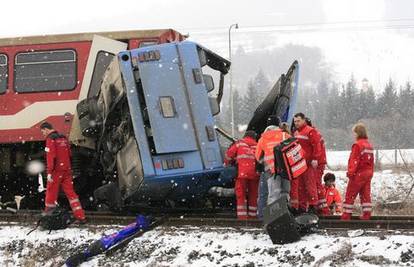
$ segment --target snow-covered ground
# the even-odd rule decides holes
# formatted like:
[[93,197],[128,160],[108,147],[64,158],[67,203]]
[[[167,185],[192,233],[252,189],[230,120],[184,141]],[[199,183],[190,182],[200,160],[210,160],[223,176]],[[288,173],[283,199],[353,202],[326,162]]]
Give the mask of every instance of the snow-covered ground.
[[[386,203],[398,201],[402,201],[406,196],[411,186],[414,182],[410,175],[403,171],[384,170],[375,172],[371,182],[371,186],[372,198],[374,205],[380,203]],[[346,176],[346,171],[331,171],[336,177],[336,187],[339,191],[343,197],[344,197],[348,180]],[[411,202],[414,200],[414,196],[411,194],[409,199]],[[330,170],[326,170],[325,173],[330,171]]]
[[[393,166],[396,162],[398,166],[399,165],[403,165],[404,161],[408,164],[414,164],[414,149],[402,149],[400,150],[375,150],[375,157],[379,157],[375,161],[378,162],[383,166]],[[329,167],[346,167],[348,163],[348,159],[351,151],[327,151],[327,159]]]
[[[177,228],[165,227],[160,227],[131,242],[128,247],[109,257],[102,255],[94,258],[81,266],[414,266],[414,233],[388,232],[367,232],[357,237],[349,237],[347,232],[336,233],[323,231],[306,237],[296,243],[284,245],[273,245],[265,232],[261,229],[208,228],[186,227]],[[50,234],[44,231],[37,230],[27,236],[30,226],[9,226],[0,224],[0,266],[62,266],[63,262],[76,251],[79,246],[85,246],[104,234],[110,234],[120,226],[77,228],[54,231]],[[372,179],[372,196],[374,204],[402,201],[414,180],[404,171],[391,170],[377,171]],[[347,179],[344,171],[333,171],[337,178],[337,187],[343,195],[346,187]],[[408,201],[413,204],[413,196]]]
[[[307,236],[295,243],[283,245],[273,245],[267,235],[260,229],[211,228],[207,229],[191,227],[172,228],[168,227],[160,227],[155,230],[147,233],[143,236],[134,240],[125,248],[108,257],[104,255],[97,256],[81,266],[414,266],[414,233],[391,233],[367,232],[357,237],[349,237],[349,232],[331,233],[323,232]],[[66,258],[76,251],[77,247],[91,243],[94,239],[98,239],[104,232],[109,233],[118,227],[104,227],[92,230],[85,228],[79,229],[73,228],[52,232],[36,231],[28,236],[26,234],[30,228],[19,226],[0,226],[0,266],[61,266]]]

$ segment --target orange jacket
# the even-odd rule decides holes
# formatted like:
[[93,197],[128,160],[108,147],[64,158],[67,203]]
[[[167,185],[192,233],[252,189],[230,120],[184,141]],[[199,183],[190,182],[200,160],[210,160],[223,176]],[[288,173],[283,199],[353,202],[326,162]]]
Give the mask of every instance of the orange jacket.
[[279,127],[274,126],[270,126],[266,128],[258,142],[255,155],[257,162],[264,162],[264,171],[270,171],[271,173],[275,173],[274,162],[275,161],[274,156],[274,147],[284,140],[289,138],[291,136],[287,133],[282,131]]
[[249,137],[244,137],[244,138],[236,142],[230,146],[226,152],[224,161],[225,165],[233,165],[236,161],[238,172],[237,179],[258,179],[259,176],[256,171],[256,162],[254,153],[255,153],[257,143],[253,138]]
[[342,211],[342,200],[341,196],[339,192],[335,187],[336,186],[326,186],[325,184],[326,200],[327,204],[330,209],[331,209],[331,207],[334,203],[336,206],[335,210],[338,214],[339,213]]
[[351,153],[349,159],[348,164],[348,168],[347,177],[352,178],[358,174],[362,174],[367,177],[369,176],[373,177],[374,167],[374,153],[373,148],[368,139],[364,138],[360,138],[353,144]]

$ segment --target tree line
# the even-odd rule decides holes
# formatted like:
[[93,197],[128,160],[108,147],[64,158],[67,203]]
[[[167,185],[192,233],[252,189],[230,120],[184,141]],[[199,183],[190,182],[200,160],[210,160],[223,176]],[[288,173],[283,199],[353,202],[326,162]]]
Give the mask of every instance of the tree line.
[[[414,93],[411,83],[407,81],[404,85],[397,86],[396,82],[390,78],[384,88],[375,89],[365,81],[362,86],[358,86],[355,79],[352,75],[345,84],[338,83],[329,79],[321,79],[319,83],[306,89],[300,88],[296,111],[305,113],[322,133],[328,149],[337,150],[349,150],[353,140],[351,129],[356,122],[361,121],[367,125],[369,132],[369,136],[376,148],[383,149],[406,148],[414,148]],[[241,136],[242,132],[237,130],[239,126],[248,124],[256,108],[264,99],[272,84],[261,69],[255,77],[246,83],[247,90],[234,89],[234,118],[237,134]],[[229,132],[231,119],[229,105],[224,105],[222,114],[218,122]],[[240,94],[241,90],[247,93]]]

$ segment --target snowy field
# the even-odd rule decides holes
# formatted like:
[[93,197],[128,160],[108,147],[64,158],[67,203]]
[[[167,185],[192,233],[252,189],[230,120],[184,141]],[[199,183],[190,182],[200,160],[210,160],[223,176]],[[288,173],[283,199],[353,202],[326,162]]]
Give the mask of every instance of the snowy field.
[[[382,166],[394,166],[396,162],[398,165],[403,165],[404,161],[408,164],[414,164],[414,149],[402,149],[400,150],[375,150],[375,157],[378,157],[375,162],[379,162]],[[328,165],[333,168],[342,167],[346,167],[348,163],[348,159],[351,151],[327,151],[327,157]]]
[[[414,182],[410,175],[402,171],[383,170],[375,172],[371,182],[371,186],[372,200],[374,205],[379,204],[402,201],[406,196],[411,186]],[[332,171],[336,177],[336,187],[344,198],[345,193],[348,180],[346,176],[346,171]],[[414,199],[413,193],[409,198],[410,203],[413,203]],[[359,201],[357,197],[357,202]],[[328,170],[324,172],[328,172]]]
[[[244,229],[222,228],[205,229],[192,227],[168,228],[159,227],[153,231],[145,234],[140,238],[134,240],[125,248],[108,257],[104,255],[98,256],[80,266],[236,266],[414,266],[414,233],[392,233],[366,232],[362,236],[352,237],[352,232],[329,233],[325,232],[310,235],[295,243],[284,245],[273,245],[267,235],[260,229]],[[29,227],[13,226],[0,226],[0,266],[62,266],[64,260],[74,252],[78,246],[89,244],[95,239],[99,238],[103,232],[110,233],[109,226],[93,230],[72,228],[53,232],[49,234],[43,231],[36,231],[26,237]]]

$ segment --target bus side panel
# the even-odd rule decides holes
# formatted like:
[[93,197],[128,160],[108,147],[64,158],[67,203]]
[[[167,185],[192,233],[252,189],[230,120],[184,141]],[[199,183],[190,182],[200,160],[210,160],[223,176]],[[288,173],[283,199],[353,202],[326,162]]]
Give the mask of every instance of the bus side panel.
[[195,76],[194,72],[201,72],[201,68],[197,51],[196,43],[188,42],[183,42],[178,45],[180,57],[183,63],[183,69],[185,80],[187,84],[188,94],[190,99],[192,112],[195,119],[194,120],[196,131],[200,145],[203,162],[206,169],[222,167],[222,159],[219,145],[214,128],[214,121],[210,105],[207,89],[204,82],[197,83],[195,80]]
[[141,159],[143,171],[144,176],[154,176],[155,172],[152,160],[152,158],[146,133],[144,125],[143,117],[141,109],[140,98],[132,67],[131,59],[131,55],[129,51],[121,52],[118,56],[119,64],[126,90],[129,108],[134,131],[135,138],[139,147],[139,151]]
[[202,167],[200,155],[196,150],[195,152],[191,152],[175,153],[168,154],[155,156],[153,158],[154,164],[156,171],[156,175],[170,175],[180,173],[178,174],[185,173],[189,173],[202,170]]
[[192,119],[190,113],[191,105],[186,94],[185,84],[182,79],[180,66],[177,57],[177,52],[174,44],[169,45],[153,46],[146,48],[142,48],[132,52],[132,56],[139,58],[139,54],[146,53],[150,51],[157,51],[161,54],[159,60],[139,62],[138,66],[146,103],[151,126],[151,132],[153,136],[155,145],[156,153],[172,153],[197,150],[197,146]]

